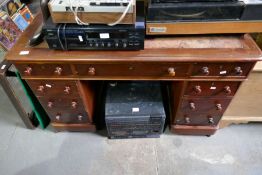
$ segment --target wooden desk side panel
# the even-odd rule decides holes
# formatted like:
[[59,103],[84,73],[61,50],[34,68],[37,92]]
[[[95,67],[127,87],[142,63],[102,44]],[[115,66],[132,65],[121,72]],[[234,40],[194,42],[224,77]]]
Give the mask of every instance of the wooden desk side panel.
[[84,103],[85,108],[88,114],[89,120],[92,124],[94,120],[93,118],[94,116],[95,98],[95,91],[91,84],[93,83],[89,81],[89,82],[78,81],[78,83],[77,83],[80,96],[82,99]]

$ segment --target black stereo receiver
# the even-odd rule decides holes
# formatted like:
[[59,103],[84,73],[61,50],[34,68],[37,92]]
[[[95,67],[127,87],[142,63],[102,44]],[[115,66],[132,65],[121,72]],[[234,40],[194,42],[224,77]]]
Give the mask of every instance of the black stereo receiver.
[[160,135],[163,131],[166,116],[165,114],[161,91],[160,83],[156,82],[118,82],[116,83],[109,83],[107,87],[107,91],[105,109],[105,120],[107,128],[109,138],[113,139],[122,138],[139,138],[146,137],[144,138],[160,137]]
[[138,2],[136,6],[136,24],[121,24],[113,26],[109,26],[105,24],[77,25],[79,24],[54,24],[50,17],[44,26],[43,30],[45,37],[46,42],[47,42],[50,49],[65,50],[140,50],[144,49],[145,24],[144,17],[144,6],[143,2]]

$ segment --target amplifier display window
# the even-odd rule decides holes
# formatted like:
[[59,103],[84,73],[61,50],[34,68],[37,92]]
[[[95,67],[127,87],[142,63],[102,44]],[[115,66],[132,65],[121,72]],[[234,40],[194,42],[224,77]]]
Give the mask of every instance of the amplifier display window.
[[120,39],[124,39],[128,37],[127,34],[128,33],[120,33],[122,32],[116,33],[101,33],[91,32],[93,33],[89,32],[91,33],[86,33],[87,37],[87,38],[92,39],[109,39],[109,38],[113,39],[115,38]]

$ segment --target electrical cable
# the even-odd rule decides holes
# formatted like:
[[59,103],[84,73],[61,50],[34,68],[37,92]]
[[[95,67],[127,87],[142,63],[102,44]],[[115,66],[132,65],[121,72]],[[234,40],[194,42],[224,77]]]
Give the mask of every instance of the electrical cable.
[[63,35],[65,42],[65,50],[68,50],[67,41],[65,32],[66,24],[66,22],[63,27]]
[[133,3],[134,0],[130,0],[129,4],[128,5],[123,13],[118,20],[112,23],[107,24],[110,26],[113,26],[118,24],[123,20],[127,13]]
[[89,25],[89,23],[84,23],[86,22],[81,21],[77,14],[78,13],[78,9],[81,5],[81,1],[78,2],[76,8],[75,6],[75,10],[73,9],[72,2],[73,1],[69,0],[70,8],[70,9],[74,16],[74,18],[77,24],[82,25]]
[[62,49],[65,50],[62,42],[60,36],[60,29],[62,24],[60,24],[57,30],[57,32],[58,40]]

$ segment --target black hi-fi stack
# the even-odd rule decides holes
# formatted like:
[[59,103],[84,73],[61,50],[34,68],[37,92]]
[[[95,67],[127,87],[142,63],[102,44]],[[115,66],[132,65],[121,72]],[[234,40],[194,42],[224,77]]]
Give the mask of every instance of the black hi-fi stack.
[[[50,49],[63,50],[140,50],[144,49],[145,22],[144,21],[144,2],[137,2],[135,7],[133,7],[136,16],[133,24],[126,24],[120,23],[115,25],[105,24],[94,24],[86,25],[88,24],[66,23],[54,23],[54,15],[51,14],[52,18],[49,18],[43,28],[45,39]],[[96,11],[99,5],[104,5],[100,3],[92,8],[91,3],[88,7]],[[72,13],[68,12],[68,7],[64,6],[65,13],[62,14],[72,15]],[[80,8],[79,9],[83,11],[84,10],[84,6]],[[59,8],[57,9],[53,6],[53,10],[60,10]],[[99,10],[103,10],[103,6]],[[94,13],[89,14],[93,15]]]
[[164,126],[166,117],[162,97],[160,83],[156,82],[119,82],[115,83],[109,83],[107,86],[107,91],[105,107],[105,120],[107,128],[108,133],[108,137],[112,139],[123,138],[151,138],[160,137],[160,135],[163,131]]

